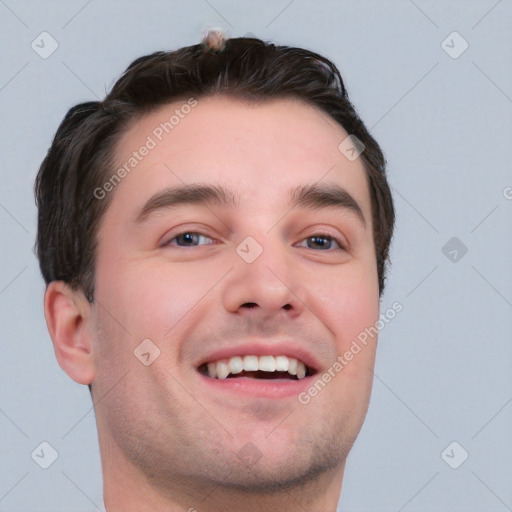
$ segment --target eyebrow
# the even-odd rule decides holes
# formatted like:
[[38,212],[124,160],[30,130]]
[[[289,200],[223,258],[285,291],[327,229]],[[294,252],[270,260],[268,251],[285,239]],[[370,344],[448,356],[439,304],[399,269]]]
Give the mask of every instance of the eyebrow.
[[354,198],[346,189],[335,183],[328,183],[323,185],[312,184],[298,187],[292,191],[290,203],[290,208],[296,208],[319,209],[332,207],[345,210],[354,213],[360,221],[364,228],[366,228],[366,219],[360,206]]
[[[163,209],[171,209],[186,205],[200,205],[217,206],[232,210],[239,205],[236,195],[231,191],[219,185],[201,184],[192,185],[184,185],[165,189],[154,194],[144,205],[136,216],[136,223],[142,223],[152,214]],[[289,203],[289,209],[300,208],[315,210],[332,207],[342,209],[356,214],[362,225],[366,228],[366,220],[359,204],[346,189],[335,183],[329,183],[321,185],[315,184],[299,186],[291,191]]]
[[210,205],[215,205],[226,208],[234,208],[238,203],[234,194],[223,187],[214,185],[193,184],[195,185],[184,185],[163,190],[154,194],[144,205],[136,217],[136,222],[140,223],[147,219],[150,214],[162,209],[170,209],[185,205],[199,205],[203,204]]

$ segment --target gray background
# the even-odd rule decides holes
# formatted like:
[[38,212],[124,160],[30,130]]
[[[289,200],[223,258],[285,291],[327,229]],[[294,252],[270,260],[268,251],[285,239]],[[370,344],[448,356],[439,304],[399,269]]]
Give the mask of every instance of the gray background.
[[[132,59],[159,49],[171,49],[198,42],[203,30],[216,25],[235,37],[251,33],[264,39],[310,48],[334,60],[341,70],[352,99],[386,153],[398,216],[392,255],[393,267],[382,303],[383,312],[396,300],[404,309],[381,331],[372,400],[366,422],[348,461],[339,510],[347,511],[512,511],[512,288],[511,284],[512,220],[511,136],[512,132],[512,4],[511,0],[437,1],[418,0],[372,1],[268,1],[196,0],[188,2],[23,1],[0,0],[0,149],[1,153],[0,208],[1,249],[0,268],[0,311],[2,335],[2,369],[0,379],[1,511],[68,511],[102,510],[100,462],[94,418],[87,388],[74,383],[58,367],[43,316],[42,301],[44,288],[33,251],[36,215],[32,193],[33,180],[58,125],[68,108],[79,102],[101,98]],[[60,454],[48,469],[41,469],[30,454],[45,440]],[[46,30],[60,46],[45,60],[30,46]],[[463,459],[464,449],[470,456],[456,469]],[[445,450],[454,441],[460,444]]]

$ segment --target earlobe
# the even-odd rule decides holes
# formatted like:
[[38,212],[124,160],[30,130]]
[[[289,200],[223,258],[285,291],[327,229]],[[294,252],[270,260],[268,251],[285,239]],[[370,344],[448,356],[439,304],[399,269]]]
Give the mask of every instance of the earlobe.
[[81,291],[73,290],[69,285],[62,281],[54,281],[49,284],[46,290],[44,304],[45,316],[49,332],[53,342],[56,357],[60,366],[72,379],[81,384],[89,384],[93,381],[94,373],[92,342],[87,324],[89,317],[91,306]]

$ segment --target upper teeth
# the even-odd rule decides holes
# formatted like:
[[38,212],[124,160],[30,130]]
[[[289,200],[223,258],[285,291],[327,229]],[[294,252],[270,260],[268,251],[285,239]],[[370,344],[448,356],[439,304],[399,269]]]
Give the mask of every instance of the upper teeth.
[[235,356],[229,359],[223,359],[216,362],[211,362],[207,364],[209,378],[225,379],[230,374],[237,374],[243,371],[257,371],[272,372],[276,371],[287,372],[292,375],[296,375],[298,379],[304,378],[306,374],[306,367],[304,363],[296,359],[281,355],[277,356],[267,355],[262,356],[248,355],[244,356]]

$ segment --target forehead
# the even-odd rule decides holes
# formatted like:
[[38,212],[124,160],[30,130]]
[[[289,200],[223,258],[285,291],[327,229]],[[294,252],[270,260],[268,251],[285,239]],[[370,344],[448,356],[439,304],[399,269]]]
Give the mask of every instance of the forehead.
[[361,159],[349,160],[337,147],[350,135],[326,113],[302,101],[289,98],[253,102],[222,96],[213,96],[192,100],[188,98],[165,105],[137,120],[121,138],[116,150],[117,169],[124,167],[128,172],[116,188],[112,204],[113,209],[132,206],[162,189],[173,186],[206,183],[226,186],[239,197],[238,204],[262,209],[283,204],[283,194],[303,184],[337,183],[347,189],[360,205],[367,219],[371,219],[367,178]]

